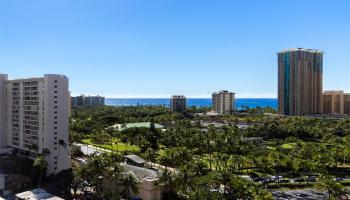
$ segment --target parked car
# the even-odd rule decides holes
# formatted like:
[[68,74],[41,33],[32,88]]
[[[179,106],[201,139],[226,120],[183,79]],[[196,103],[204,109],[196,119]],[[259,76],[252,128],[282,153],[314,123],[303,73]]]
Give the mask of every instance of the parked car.
[[291,182],[287,179],[276,179],[275,182],[278,183],[288,183]]
[[343,180],[343,178],[337,177],[333,179],[338,182]]
[[283,179],[283,177],[281,176],[270,176],[272,180],[276,181],[277,180]]
[[251,179],[255,182],[259,182],[263,180],[261,177],[252,177]]
[[262,177],[260,181],[258,182],[265,183],[270,183],[275,182],[273,181],[275,180],[270,177]]
[[305,182],[305,178],[303,177],[296,177],[298,178],[294,178],[294,182]]
[[247,180],[251,181],[252,180],[250,176],[246,175],[239,175],[239,177],[240,177]]
[[307,178],[307,182],[316,182],[317,180],[316,181],[316,176],[310,176]]

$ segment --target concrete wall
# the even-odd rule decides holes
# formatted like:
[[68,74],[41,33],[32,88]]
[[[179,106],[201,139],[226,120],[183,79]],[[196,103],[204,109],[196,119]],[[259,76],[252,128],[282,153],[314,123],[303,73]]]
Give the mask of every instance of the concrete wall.
[[[47,174],[56,173],[62,170],[69,169],[71,166],[69,156],[68,147],[69,143],[68,138],[69,138],[68,129],[68,114],[69,98],[70,98],[68,86],[68,78],[64,76],[60,75],[44,75],[44,95],[45,102],[44,100],[45,109],[44,113],[45,125],[44,129],[43,138],[45,138],[43,142],[43,147],[49,149],[50,153],[47,158],[47,162],[52,164],[48,166]],[[58,144],[60,140],[63,140],[66,145],[66,148]]]
[[5,147],[7,142],[6,131],[6,105],[7,101],[6,92],[6,82],[8,78],[7,75],[1,74],[0,75],[0,148],[4,148]]
[[141,198],[144,200],[161,200],[161,195],[162,191],[160,187],[155,185],[153,181],[142,181],[144,182],[140,183],[138,187],[139,193],[136,195],[134,195]]

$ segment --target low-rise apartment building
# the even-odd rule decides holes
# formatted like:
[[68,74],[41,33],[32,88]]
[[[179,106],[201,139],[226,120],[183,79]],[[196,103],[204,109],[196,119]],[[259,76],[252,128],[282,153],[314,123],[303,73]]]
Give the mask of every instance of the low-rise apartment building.
[[73,107],[88,106],[100,106],[105,105],[105,97],[99,96],[100,95],[94,96],[88,96],[80,95],[82,96],[71,97],[71,106]]

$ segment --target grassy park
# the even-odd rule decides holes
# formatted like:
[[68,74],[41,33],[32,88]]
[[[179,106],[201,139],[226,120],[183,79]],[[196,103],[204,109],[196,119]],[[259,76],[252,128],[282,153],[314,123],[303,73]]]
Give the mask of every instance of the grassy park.
[[137,152],[139,151],[139,147],[135,145],[132,145],[120,142],[118,139],[114,139],[113,138],[112,143],[108,143],[102,144],[94,143],[92,139],[82,139],[81,141],[82,143],[91,145],[106,149],[114,151],[118,151],[125,152],[125,151],[130,152]]

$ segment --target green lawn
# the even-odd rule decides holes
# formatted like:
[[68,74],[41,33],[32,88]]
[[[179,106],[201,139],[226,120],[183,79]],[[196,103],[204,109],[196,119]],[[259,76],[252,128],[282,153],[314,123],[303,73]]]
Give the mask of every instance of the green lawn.
[[270,146],[265,147],[269,150],[271,150],[275,151],[277,149],[275,147],[271,146]]
[[113,141],[113,145],[109,143],[110,144],[97,144],[92,141],[92,139],[83,139],[82,142],[86,144],[88,144],[99,147],[106,149],[117,151],[128,151],[135,152],[139,151],[139,147],[135,145],[131,145],[126,143],[123,143],[119,141]]
[[296,143],[285,143],[281,145],[282,148],[287,149],[293,149],[295,147]]

